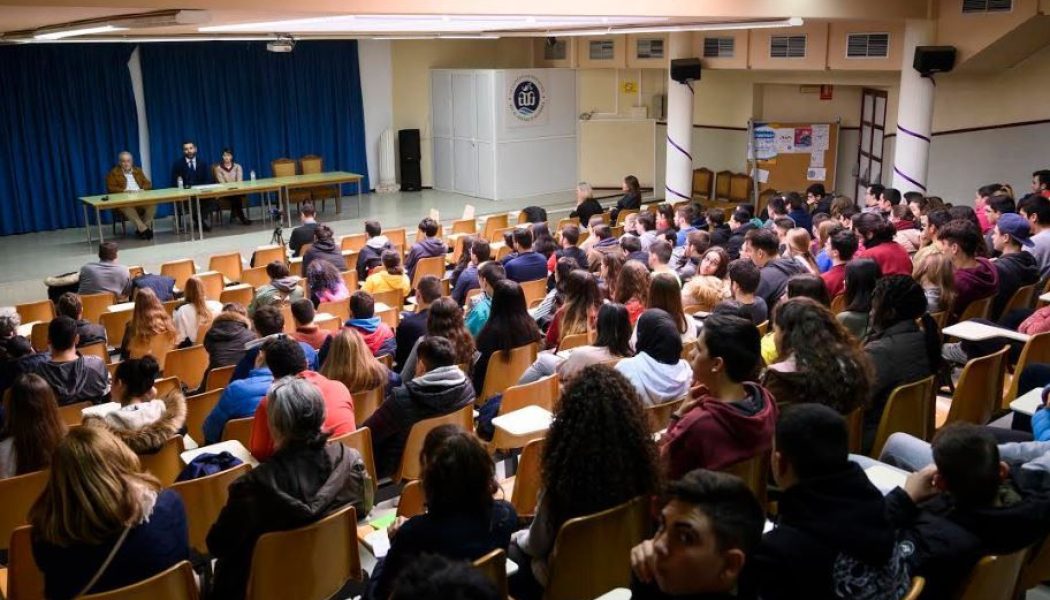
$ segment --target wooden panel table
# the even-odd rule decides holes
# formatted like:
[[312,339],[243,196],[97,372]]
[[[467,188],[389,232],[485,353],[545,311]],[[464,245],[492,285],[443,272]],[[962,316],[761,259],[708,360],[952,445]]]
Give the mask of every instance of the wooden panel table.
[[[101,214],[102,210],[114,210],[171,203],[176,204],[183,202],[187,203],[192,211],[193,195],[191,191],[177,188],[163,188],[158,189],[79,197],[84,213],[85,229],[89,246],[93,243],[89,213],[89,208],[94,208],[100,243],[104,241]],[[173,215],[176,232],[180,229],[178,210]],[[190,227],[191,240],[193,235]]]

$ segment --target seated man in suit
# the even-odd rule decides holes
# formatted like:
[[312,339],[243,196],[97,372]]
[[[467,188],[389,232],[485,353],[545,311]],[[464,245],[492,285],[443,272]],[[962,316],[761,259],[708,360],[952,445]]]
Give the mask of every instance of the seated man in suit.
[[[107,192],[113,194],[146,190],[152,189],[152,184],[139,167],[134,166],[132,153],[123,150],[118,156],[118,164],[107,173],[106,182]],[[120,208],[126,219],[134,225],[139,239],[153,239],[153,232],[150,225],[155,217],[156,205]]]
[[[212,171],[203,159],[198,158],[196,143],[191,140],[185,140],[182,146],[183,156],[175,162],[172,168],[171,179],[171,187],[177,187],[180,177],[184,188],[212,183],[213,175]],[[200,200],[200,215],[204,231],[210,231],[209,215],[215,210],[217,203],[213,200]],[[196,217],[191,215],[191,221]]]

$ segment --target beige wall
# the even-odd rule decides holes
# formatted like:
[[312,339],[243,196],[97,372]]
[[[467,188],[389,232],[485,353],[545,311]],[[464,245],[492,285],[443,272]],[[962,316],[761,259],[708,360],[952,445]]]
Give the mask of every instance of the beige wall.
[[431,158],[429,72],[431,68],[527,68],[533,65],[533,44],[530,38],[505,38],[497,40],[397,40],[392,43],[393,99],[393,129],[420,128],[422,153],[421,168],[423,186],[431,186],[433,182]]
[[[749,69],[759,69],[795,70],[802,69],[824,69],[826,65],[828,41],[828,22],[807,22],[801,27],[773,29],[758,29],[750,31],[749,54]],[[806,55],[802,58],[770,58],[770,38],[777,35],[803,35],[807,36],[806,45]]]
[[1013,0],[1013,10],[1008,12],[981,14],[963,14],[961,9],[963,0],[940,0],[938,4],[936,30],[937,44],[955,46],[958,52],[957,63],[965,61],[1035,15],[1040,8],[1040,0]]
[[837,86],[833,88],[833,96],[831,100],[821,100],[818,93],[803,93],[800,86],[795,84],[759,84],[754,92],[761,97],[761,111],[755,115],[766,121],[799,122],[832,122],[841,121],[841,125],[847,127],[858,127],[861,102],[861,86]]
[[[857,70],[886,70],[899,71],[901,64],[903,41],[903,23],[899,21],[870,21],[862,22],[852,21],[844,22],[832,21],[829,25],[827,57],[827,68],[834,70],[844,69]],[[846,58],[848,35],[854,33],[889,33],[888,55],[884,58]]]

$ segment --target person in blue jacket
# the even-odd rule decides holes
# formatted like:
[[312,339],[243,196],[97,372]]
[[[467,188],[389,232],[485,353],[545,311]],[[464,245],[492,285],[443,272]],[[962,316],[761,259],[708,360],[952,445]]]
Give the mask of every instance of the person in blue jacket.
[[546,257],[532,250],[533,240],[533,235],[530,228],[520,228],[515,230],[513,235],[514,245],[517,256],[505,262],[504,266],[507,278],[520,283],[525,282],[546,279],[548,274]]
[[[255,367],[257,358],[264,339],[283,335],[285,321],[282,313],[275,305],[258,307],[252,317],[252,322],[259,339],[251,343],[246,349],[246,353],[237,364],[231,378],[231,382],[246,378]],[[318,353],[307,342],[299,342],[307,359],[308,370],[318,370]]]

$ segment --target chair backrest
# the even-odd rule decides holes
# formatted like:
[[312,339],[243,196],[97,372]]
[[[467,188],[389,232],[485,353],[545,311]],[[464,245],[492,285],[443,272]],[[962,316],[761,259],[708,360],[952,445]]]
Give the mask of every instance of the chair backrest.
[[933,434],[934,414],[934,375],[917,381],[899,386],[892,391],[884,407],[870,455],[878,458],[888,437],[894,432],[904,432],[923,440],[930,440]]
[[558,345],[558,350],[566,350],[576,348],[588,344],[589,340],[589,332],[583,332],[566,336],[562,339]]
[[280,304],[278,307],[282,315],[284,323],[283,332],[289,335],[295,332],[296,327],[291,310],[291,305],[287,301]]
[[917,576],[912,578],[912,583],[907,593],[902,600],[918,600],[925,586],[925,578]]
[[[224,305],[231,302],[240,304],[246,308],[249,306],[254,297],[254,287],[246,283],[241,283],[223,289],[219,297],[219,301]],[[266,277],[264,271],[262,276]],[[200,342],[204,340],[197,340]]]
[[728,200],[730,191],[730,187],[732,172],[727,170],[716,172],[715,179],[715,199],[723,200]]
[[46,486],[50,471],[43,470],[0,480],[0,550],[7,549],[11,536],[12,531],[17,527],[27,524],[29,510]]
[[251,467],[246,462],[229,469],[195,479],[174,483],[170,488],[179,494],[184,503],[188,524],[190,546],[203,553],[207,552],[206,538],[209,530],[216,521],[228,498],[228,487],[232,482],[248,472]]
[[359,233],[355,234],[350,234],[340,237],[340,246],[341,250],[349,250],[360,251],[365,247],[367,240],[367,233]]
[[1032,283],[1031,285],[1023,286],[1017,289],[1005,306],[999,316],[1005,315],[1014,310],[1027,308],[1032,305],[1037,285]]
[[32,526],[24,525],[14,529],[10,537],[10,545],[8,550],[7,573],[7,584],[4,596],[7,600],[36,600],[44,597],[44,577],[36,563],[32,553]]
[[538,343],[533,343],[514,348],[508,354],[501,350],[497,351],[491,355],[485,377],[482,393],[478,398],[480,405],[497,394],[516,384],[522,375],[535,360],[538,349]]
[[221,390],[228,386],[237,365],[228,365],[221,367],[216,367],[209,370],[206,376],[205,383],[205,391]]
[[105,363],[110,363],[110,356],[105,342],[100,341],[94,343],[81,346],[76,349],[81,356],[94,356],[100,359]]
[[1000,351],[988,355],[970,360],[965,366],[956,386],[945,424],[961,421],[982,425],[987,423],[1000,400],[1003,387],[1006,355],[1010,347],[1004,346]]
[[182,561],[160,573],[140,582],[118,589],[96,594],[82,596],[82,600],[196,600],[200,597],[196,579],[190,561]]
[[731,202],[748,202],[752,187],[752,179],[749,175],[742,173],[737,173],[730,176],[730,185],[729,198]]
[[169,316],[173,316],[175,311],[183,302],[182,300],[178,299],[171,300],[162,302],[163,307]]
[[64,405],[58,408],[58,412],[61,420],[68,427],[72,427],[80,425],[83,419],[82,411],[93,404],[89,401],[85,401],[77,403]]
[[407,229],[402,227],[403,228],[387,229],[383,230],[383,234],[386,235],[391,244],[405,250],[407,246]]
[[198,344],[193,346],[169,351],[164,364],[164,373],[166,377],[174,376],[178,377],[181,383],[191,390],[199,388],[205,376],[209,361],[209,356],[201,342],[204,340],[198,340]]
[[399,325],[400,321],[401,310],[398,307],[390,306],[385,309],[376,311],[375,316],[379,317],[383,323],[387,324],[392,329],[396,330]]
[[496,251],[495,260],[502,262],[503,258],[504,258],[510,255],[512,251],[512,247],[505,245],[500,245]]
[[713,172],[705,167],[693,170],[692,196],[699,196],[703,198],[710,198],[711,194],[711,186],[713,179]]
[[205,296],[207,300],[219,301],[224,287],[224,275],[217,271],[211,270],[197,273],[196,276],[203,284],[205,291]]
[[1046,536],[1041,542],[1032,547],[1023,565],[1018,578],[1015,597],[1020,599],[1027,590],[1035,587],[1044,581],[1050,579],[1050,536]]
[[48,351],[49,323],[41,321],[33,323],[30,334],[30,339],[31,345],[35,351],[40,352]]
[[387,290],[382,292],[377,292],[373,294],[374,303],[382,303],[399,311],[404,302],[404,294],[402,290]]
[[315,155],[307,155],[300,158],[299,162],[302,175],[303,174],[315,174],[323,172],[323,158]]
[[617,220],[614,228],[614,237],[620,237],[624,234],[621,230],[618,235],[616,230],[619,228],[622,229],[626,221],[627,217],[633,214],[638,214],[638,209],[621,209],[617,215]]
[[[348,505],[314,523],[297,529],[268,533],[258,537],[253,553],[246,598],[250,600],[270,600],[296,598],[304,600],[320,600],[331,597],[350,579],[360,580],[362,575],[358,548],[356,511],[352,505]],[[292,578],[289,573],[301,574]]]
[[217,404],[224,390],[219,388],[196,395],[187,397],[186,402],[187,411],[185,425],[189,436],[200,445],[204,445],[203,423]]
[[279,158],[271,161],[271,168],[274,177],[286,177],[296,175],[296,163],[294,160],[287,158]]
[[251,432],[253,425],[254,417],[244,417],[246,418],[232,419],[225,424],[222,434],[222,441],[234,440],[238,441],[247,449],[250,445]]
[[452,234],[474,234],[477,230],[477,220],[473,218],[468,219],[457,219],[452,222],[451,231]]
[[[284,245],[267,245],[257,247],[254,252],[253,263],[253,268],[263,267],[267,266],[270,262],[278,261],[283,263],[287,262]],[[262,283],[269,282],[268,276],[267,280]]]
[[568,520],[560,528],[548,561],[548,583],[543,598],[547,600],[578,600],[584,598],[595,598],[612,589],[619,587],[629,587],[631,579],[629,559],[631,549],[643,539],[646,528],[645,498],[638,498],[598,513]]
[[175,436],[167,440],[158,451],[152,454],[140,454],[139,458],[143,468],[157,477],[163,487],[168,487],[175,482],[183,467],[180,456],[184,449],[182,436]]
[[130,309],[112,312],[108,311],[102,314],[99,319],[101,325],[105,328],[107,336],[108,343],[113,346],[119,346],[123,337],[128,324],[131,320],[133,311]]
[[353,269],[346,271],[341,273],[343,280],[343,282],[350,294],[353,294],[358,288],[358,275],[356,270]]
[[562,230],[565,226],[572,225],[580,226],[580,221],[579,217],[567,217],[559,220],[557,226],[555,230],[555,234],[560,240],[560,234]]
[[535,515],[538,495],[542,486],[541,473],[542,455],[546,439],[538,439],[528,442],[522,449],[514,482],[514,486],[510,500],[517,513],[522,516]]
[[531,307],[538,302],[542,302],[547,293],[547,281],[545,277],[544,279],[523,282],[520,284],[524,294],[527,306]]
[[958,322],[962,322],[975,319],[987,319],[989,316],[989,312],[994,296],[988,297],[972,301],[960,315]]
[[192,259],[183,259],[179,260],[166,262],[161,265],[160,272],[161,275],[172,277],[175,281],[175,287],[178,289],[184,289],[187,279],[196,273],[195,265]]
[[384,398],[385,389],[381,386],[370,390],[359,390],[351,392],[351,396],[353,400],[356,423],[364,423],[378,408]]
[[317,313],[326,313],[335,316],[342,322],[344,322],[350,318],[349,299],[336,300],[338,301],[324,302],[320,303],[317,308]]
[[830,307],[831,312],[836,315],[844,311],[846,306],[845,295],[843,294],[838,294],[832,299]]
[[1014,553],[1000,556],[985,556],[974,566],[966,581],[960,588],[960,593],[955,597],[959,600],[1012,600],[1014,589],[1028,550],[1027,548]]
[[499,415],[506,414],[530,405],[536,405],[552,412],[554,405],[560,394],[559,378],[557,374],[553,374],[529,383],[511,386],[504,391],[500,406]]
[[341,443],[350,448],[356,449],[360,453],[365,464],[366,470],[369,474],[373,483],[373,488],[379,487],[378,485],[371,434],[369,427],[360,427],[356,430],[337,437],[329,438],[329,443]]
[[425,510],[425,495],[421,480],[414,480],[406,483],[402,489],[398,500],[396,516],[408,518],[424,514]]
[[220,273],[232,282],[240,282],[243,266],[242,258],[239,252],[230,252],[221,254],[213,255],[209,258],[209,263],[208,267],[209,271],[216,271]]
[[[240,280],[242,284],[246,284],[252,291],[254,296],[254,290],[268,283],[270,279],[266,271],[266,265],[244,269],[243,268]],[[230,288],[223,292],[228,294]],[[248,298],[250,303],[251,297]]]
[[147,344],[138,344],[134,342],[130,342],[128,346],[128,356],[123,358],[141,358],[148,354],[153,356],[156,360],[161,370],[165,368],[167,355],[175,348],[175,333],[168,334],[155,334],[150,336]]
[[177,377],[171,376],[158,379],[153,383],[158,397],[162,397],[174,390],[181,390],[181,383]]
[[82,304],[83,314],[83,318],[93,323],[99,323],[101,315],[105,312],[108,307],[115,303],[115,296],[110,292],[100,292],[102,293],[79,295]]
[[340,318],[331,314],[328,318],[323,316],[315,317],[314,323],[320,329],[333,333],[333,334],[339,331],[342,326],[344,321],[340,320]]
[[651,433],[656,433],[668,427],[671,415],[681,406],[685,399],[680,398],[659,404],[644,407],[644,411],[648,421]]
[[20,304],[16,305],[16,310],[20,317],[22,323],[27,323],[37,321],[48,322],[55,317],[55,311],[54,306],[51,300],[43,300],[34,302]]
[[508,585],[506,565],[506,552],[502,549],[497,548],[489,553],[473,562],[473,566],[479,571],[496,587],[499,600],[505,600],[508,596]]
[[766,507],[767,493],[767,485],[770,469],[771,452],[767,450],[755,455],[749,459],[734,464],[722,470],[741,478],[753,492],[762,507]]
[[1017,398],[1020,375],[1029,364],[1050,363],[1050,331],[1032,335],[1023,347],[1012,376],[1009,376],[1009,380],[999,408],[1008,409],[1011,402]]
[[421,278],[427,275],[432,275],[441,280],[445,273],[445,255],[438,256],[422,258],[417,262],[411,283],[412,289],[416,288]]
[[448,424],[457,425],[468,431],[473,431],[473,406],[469,404],[456,411],[448,414],[419,421],[412,426],[407,440],[397,472],[392,479],[396,482],[405,479],[419,479],[421,475],[421,467],[419,463],[419,457],[426,435],[437,426]]
[[509,220],[507,214],[497,214],[493,215],[489,215],[486,219],[482,235],[482,237],[490,242],[502,241],[502,234],[496,233],[508,227]]

